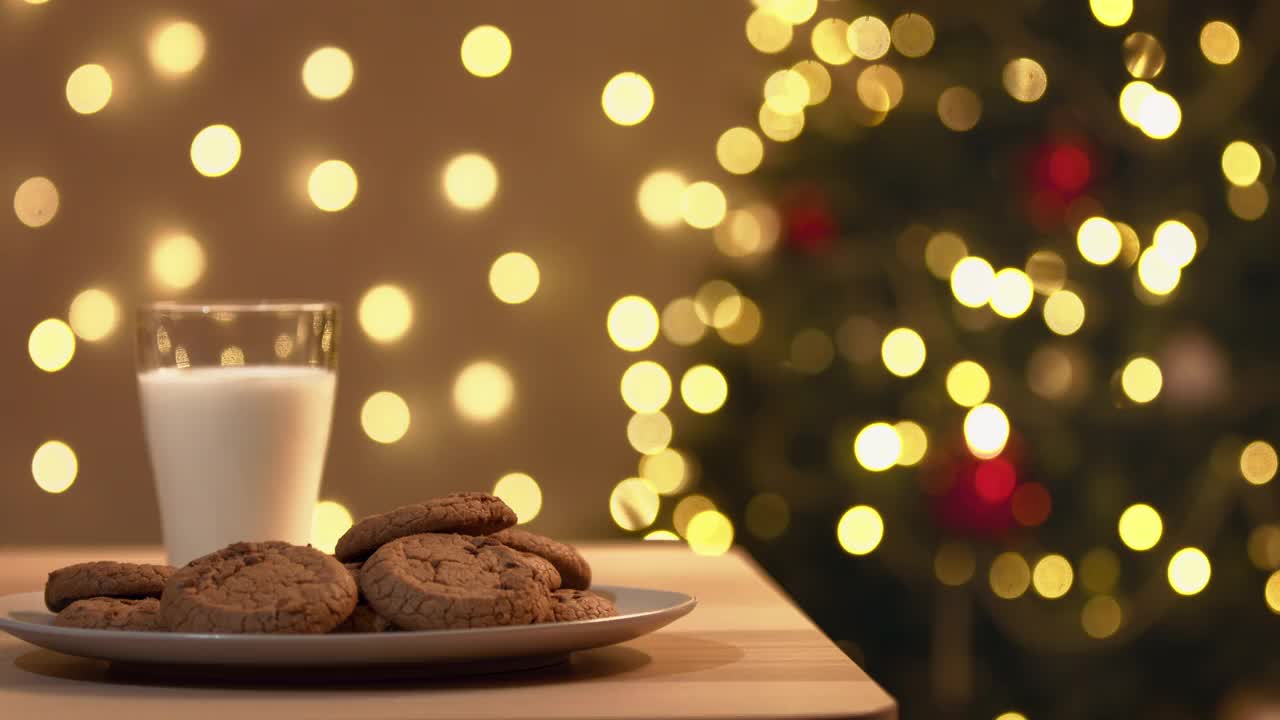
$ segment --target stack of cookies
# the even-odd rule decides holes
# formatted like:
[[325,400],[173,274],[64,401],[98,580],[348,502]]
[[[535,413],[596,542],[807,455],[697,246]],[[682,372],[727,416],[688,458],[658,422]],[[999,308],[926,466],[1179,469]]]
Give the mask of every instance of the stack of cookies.
[[57,614],[53,624],[64,627],[211,633],[313,633],[470,628],[591,619],[617,615],[610,599],[589,591],[592,571],[583,557],[569,545],[516,528],[516,514],[498,498],[484,493],[458,493],[361,519],[340,538],[332,556],[315,549],[275,541],[237,543],[178,568],[102,561],[75,565],[52,572],[45,589],[46,606]]

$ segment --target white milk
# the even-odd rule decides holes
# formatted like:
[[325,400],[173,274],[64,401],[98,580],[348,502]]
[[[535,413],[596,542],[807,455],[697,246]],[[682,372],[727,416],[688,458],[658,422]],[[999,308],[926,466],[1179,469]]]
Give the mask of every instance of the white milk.
[[161,514],[165,546],[172,564],[178,565],[237,541],[283,540],[296,544],[308,544],[328,442],[336,383],[336,372],[312,367],[252,365],[185,369],[163,368],[138,374],[144,421]]

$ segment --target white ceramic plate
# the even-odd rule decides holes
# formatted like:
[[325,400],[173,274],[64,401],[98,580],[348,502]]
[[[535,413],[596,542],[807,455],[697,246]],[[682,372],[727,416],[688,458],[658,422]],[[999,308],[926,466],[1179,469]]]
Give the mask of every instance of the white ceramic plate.
[[616,586],[597,586],[592,589],[613,597],[619,613],[617,617],[570,622],[475,629],[327,635],[242,635],[94,630],[54,627],[40,591],[0,597],[0,628],[25,641],[47,649],[75,656],[132,663],[234,667],[339,667],[418,664],[478,664],[496,670],[543,665],[563,659],[570,652],[616,644],[650,633],[689,613],[697,603],[692,596],[675,592]]

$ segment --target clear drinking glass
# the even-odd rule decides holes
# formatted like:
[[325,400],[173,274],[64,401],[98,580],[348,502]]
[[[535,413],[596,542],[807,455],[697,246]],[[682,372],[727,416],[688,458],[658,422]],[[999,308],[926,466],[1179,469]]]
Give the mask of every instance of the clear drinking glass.
[[305,545],[309,540],[330,431],[337,375],[338,307],[332,302],[267,302],[159,303],[142,306],[137,313],[137,365],[142,414],[159,504],[165,547],[171,564],[181,564],[233,542],[279,540]]

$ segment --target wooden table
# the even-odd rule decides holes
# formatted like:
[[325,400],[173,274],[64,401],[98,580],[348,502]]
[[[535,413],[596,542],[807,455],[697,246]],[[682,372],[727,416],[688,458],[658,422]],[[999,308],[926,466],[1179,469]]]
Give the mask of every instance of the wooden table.
[[[543,670],[451,680],[407,680],[310,684],[268,678],[250,684],[186,677],[178,680],[121,672],[104,662],[74,658],[39,649],[0,632],[0,715],[7,718],[90,717],[99,720],[194,720],[207,717],[228,720],[315,718],[690,718],[896,718],[896,703],[811,623],[743,551],[714,558],[699,557],[676,543],[583,544],[600,583],[675,589],[696,595],[700,604],[694,612],[661,631],[622,645],[577,653],[568,664]],[[0,594],[41,589],[48,570],[75,562],[104,559],[156,562],[161,555],[155,548],[0,549]]]

